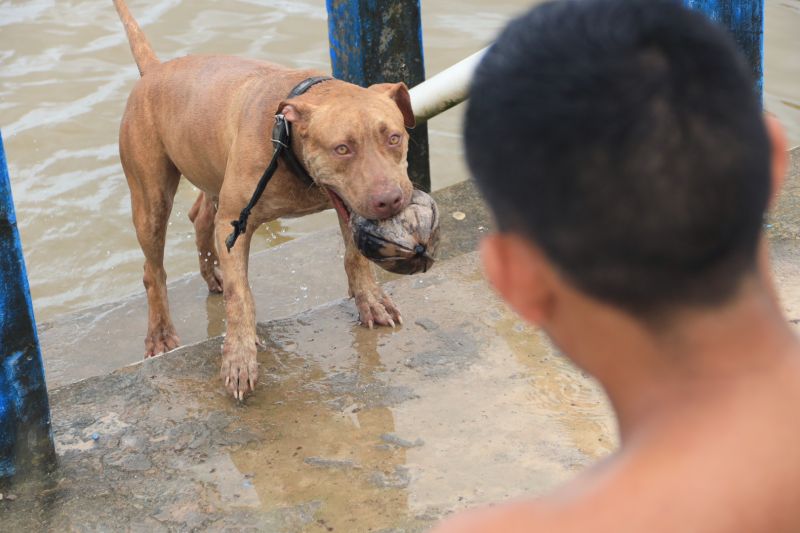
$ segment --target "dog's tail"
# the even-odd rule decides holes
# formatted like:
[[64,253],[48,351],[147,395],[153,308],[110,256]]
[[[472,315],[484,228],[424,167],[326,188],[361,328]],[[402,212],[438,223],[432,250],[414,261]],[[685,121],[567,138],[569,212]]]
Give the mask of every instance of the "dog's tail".
[[114,4],[126,31],[132,53],[141,76],[152,67],[160,63],[146,36],[136,21],[131,14],[124,0],[113,0]]

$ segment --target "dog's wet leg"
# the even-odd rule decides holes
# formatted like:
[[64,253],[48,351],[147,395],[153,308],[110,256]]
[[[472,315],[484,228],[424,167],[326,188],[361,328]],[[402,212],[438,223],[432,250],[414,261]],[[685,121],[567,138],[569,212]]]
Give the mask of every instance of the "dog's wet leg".
[[353,240],[352,233],[348,225],[343,223],[340,218],[340,227],[345,244],[345,252],[344,265],[348,280],[350,296],[354,298],[361,324],[370,328],[376,325],[385,325],[393,327],[397,324],[402,324],[402,318],[398,309],[390,298],[377,283],[372,265],[358,250]]
[[170,316],[166,282],[167,276],[163,262],[166,231],[174,197],[181,174],[165,156],[156,157],[151,154],[147,157],[135,160],[125,157],[125,151],[121,150],[123,166],[130,187],[132,212],[137,237],[145,257],[143,282],[146,290],[148,303],[148,330],[145,342],[145,357],[151,357],[175,348],[181,343]]
[[254,390],[258,377],[258,365],[256,357],[256,347],[257,341],[254,302],[248,280],[248,260],[250,245],[253,233],[258,225],[252,217],[248,223],[246,231],[240,235],[231,250],[227,251],[225,241],[230,231],[230,220],[238,218],[238,210],[225,210],[221,203],[215,226],[217,248],[220,252],[220,263],[223,277],[225,281],[224,298],[227,322],[220,375],[226,388],[239,400]]
[[210,293],[221,293],[223,289],[223,279],[215,244],[214,225],[214,220],[216,213],[216,209],[212,201],[205,193],[201,192],[189,212],[189,219],[194,224],[201,276],[206,282]]

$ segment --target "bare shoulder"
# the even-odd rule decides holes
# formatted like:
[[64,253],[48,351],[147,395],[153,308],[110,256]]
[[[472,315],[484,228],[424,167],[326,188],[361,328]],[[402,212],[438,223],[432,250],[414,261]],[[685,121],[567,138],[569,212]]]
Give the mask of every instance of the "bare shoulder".
[[524,532],[531,533],[552,531],[552,520],[547,519],[548,514],[541,502],[533,501],[506,504],[490,507],[471,510],[457,514],[443,522],[430,533],[482,533],[491,532],[518,533]]
[[[623,517],[625,508],[630,508],[630,501],[625,501],[623,494],[611,488],[608,483],[618,476],[618,460],[609,459],[586,471],[577,478],[554,492],[542,498],[506,503],[459,513],[441,523],[432,533],[583,533],[590,531],[597,533],[621,533],[626,530],[621,526],[626,520],[608,520],[614,516]],[[619,512],[612,511],[608,506],[615,500],[619,501]]]
[[[676,531],[693,531],[701,533],[780,532],[800,532],[800,521],[795,504],[800,498],[800,461],[791,449],[779,454],[772,438],[763,430],[749,438],[738,430],[743,428],[727,428],[728,434],[701,431],[679,433],[657,445],[626,451],[588,471],[555,492],[540,499],[505,504],[458,514],[442,523],[433,533],[574,533],[590,531],[594,533],[670,533]],[[781,442],[781,435],[773,435],[777,442]],[[772,442],[767,445],[759,444],[759,440]]]
[[434,533],[567,533],[591,531],[595,533],[670,533],[676,531],[691,531],[699,533],[735,533],[746,532],[795,533],[800,531],[800,514],[796,511],[800,497],[800,412],[796,407],[800,402],[800,354],[793,354],[786,364],[769,369],[756,368],[744,378],[725,382],[724,389],[714,382],[705,384],[666,412],[652,413],[643,428],[627,438],[622,450],[543,498],[470,511],[443,522]]

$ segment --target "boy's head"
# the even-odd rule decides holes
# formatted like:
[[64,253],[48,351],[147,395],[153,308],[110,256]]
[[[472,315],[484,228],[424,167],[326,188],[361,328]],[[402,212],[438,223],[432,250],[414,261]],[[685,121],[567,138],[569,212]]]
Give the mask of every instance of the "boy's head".
[[755,269],[763,218],[771,194],[771,134],[778,135],[776,128],[766,127],[750,70],[727,32],[674,0],[561,0],[538,6],[509,25],[484,57],[472,86],[465,128],[465,140],[470,168],[493,211],[501,232],[528,240],[574,288],[587,295],[647,320],[681,308],[719,305],[735,294],[742,280]]

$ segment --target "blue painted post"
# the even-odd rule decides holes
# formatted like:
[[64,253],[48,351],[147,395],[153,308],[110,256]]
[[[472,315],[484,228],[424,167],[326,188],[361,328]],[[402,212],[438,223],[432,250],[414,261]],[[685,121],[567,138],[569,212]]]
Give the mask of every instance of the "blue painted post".
[[[424,81],[425,75],[422,42],[420,0],[327,0],[331,60],[334,77],[362,86],[378,83],[404,81],[410,88]],[[427,124],[422,124],[411,130],[409,152],[409,176],[418,188],[430,191],[430,174]]]
[[684,0],[685,4],[692,8],[700,10],[707,14],[711,19],[724,25],[732,32],[736,41],[744,52],[752,67],[759,96],[763,97],[764,16],[764,0]]
[[55,455],[51,431],[49,407],[41,355],[30,296],[29,287],[16,220],[4,148],[0,134],[0,422],[0,479],[9,478],[15,474],[47,469],[54,463]]

